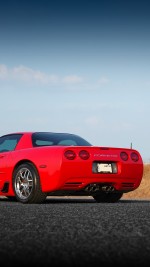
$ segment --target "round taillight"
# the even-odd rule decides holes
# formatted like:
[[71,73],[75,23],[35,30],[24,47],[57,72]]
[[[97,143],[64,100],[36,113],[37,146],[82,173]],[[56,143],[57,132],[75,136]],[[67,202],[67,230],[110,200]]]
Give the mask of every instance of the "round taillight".
[[90,155],[88,151],[84,150],[81,150],[79,153],[79,157],[84,160],[85,160],[89,159]]
[[75,152],[71,150],[67,150],[66,152],[65,150],[64,156],[69,160],[74,160],[76,156]]
[[133,152],[131,154],[131,159],[135,162],[137,162],[139,159],[139,157],[137,153]]
[[120,156],[123,161],[127,161],[128,159],[128,154],[126,152],[122,152],[121,151]]

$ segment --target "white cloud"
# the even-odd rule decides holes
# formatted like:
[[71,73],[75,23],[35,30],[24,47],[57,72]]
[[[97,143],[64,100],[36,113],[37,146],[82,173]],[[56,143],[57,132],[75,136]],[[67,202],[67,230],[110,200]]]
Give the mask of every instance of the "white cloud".
[[99,86],[100,85],[104,85],[109,83],[109,79],[106,77],[105,76],[101,77],[98,81]]
[[109,79],[107,77],[103,76],[95,83],[90,84],[90,80],[88,84],[87,85],[87,81],[82,76],[74,74],[70,75],[62,76],[60,75],[42,72],[43,71],[33,69],[23,65],[15,66],[13,68],[9,68],[5,65],[4,64],[0,64],[0,81],[11,84],[11,87],[14,86],[16,87],[17,85],[22,83],[26,86],[45,86],[49,87],[54,86],[62,86],[70,90],[81,90],[80,84],[82,87],[82,92],[84,88],[84,90],[89,91],[97,90],[98,87],[104,86],[108,84],[109,83]]
[[94,126],[94,127],[99,125],[99,119],[95,116],[90,116],[92,117],[88,117],[85,121],[86,125],[90,126]]
[[15,68],[8,69],[6,65],[4,65],[0,64],[0,80],[10,80],[27,82],[29,84],[37,83],[43,85],[59,84],[59,85],[63,83],[64,84],[75,84],[80,83],[83,81],[82,77],[76,75],[66,76],[62,78],[61,78],[57,75],[51,74],[47,74],[38,70],[35,70],[22,65],[14,67]]
[[6,66],[2,64],[0,64],[0,79],[6,79],[8,74],[8,70]]
[[70,84],[81,83],[83,80],[83,78],[79,76],[75,75],[70,75],[72,76],[65,76],[62,81],[65,83],[69,84],[72,83]]
[[58,76],[54,75],[49,75],[37,70],[34,70],[32,69],[21,65],[21,66],[13,68],[10,72],[13,79],[21,80],[29,82],[34,82],[34,81],[42,84],[57,83],[59,80]]

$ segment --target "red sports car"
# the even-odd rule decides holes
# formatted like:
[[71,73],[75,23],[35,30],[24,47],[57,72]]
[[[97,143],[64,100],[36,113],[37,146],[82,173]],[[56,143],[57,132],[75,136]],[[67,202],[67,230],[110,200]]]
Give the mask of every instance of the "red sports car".
[[79,136],[74,134],[64,133],[42,132],[20,132],[1,136],[0,139],[0,195],[5,196],[11,199],[16,199],[22,203],[41,203],[45,200],[47,196],[92,196],[98,202],[115,202],[119,200],[123,194],[136,189],[140,184],[143,174],[143,162],[140,153],[136,150],[128,148],[100,147],[94,146]]

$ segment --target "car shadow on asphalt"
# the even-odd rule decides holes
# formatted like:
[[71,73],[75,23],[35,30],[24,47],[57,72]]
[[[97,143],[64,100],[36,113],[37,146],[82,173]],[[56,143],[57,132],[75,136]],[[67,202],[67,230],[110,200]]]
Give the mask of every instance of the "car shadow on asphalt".
[[[93,197],[89,196],[58,196],[56,197],[52,196],[48,196],[44,202],[43,204],[49,204],[54,203],[52,204],[63,203],[96,203]],[[115,203],[110,203],[114,205],[120,203],[124,204],[129,203],[149,203],[150,201],[150,199],[120,199],[119,201]],[[0,196],[0,201],[1,203],[5,202],[10,203],[18,203],[19,205],[19,202],[14,200],[13,201],[9,199],[6,197]],[[97,203],[98,204],[111,204],[109,203]]]
[[[71,197],[65,196],[63,197],[47,197],[47,198],[44,203],[95,203],[100,204],[95,201],[93,197]],[[112,204],[123,203],[125,204],[126,203],[149,203],[150,201],[150,199],[120,199],[119,201],[115,203],[111,203]],[[110,204],[110,203],[100,203],[103,204]]]

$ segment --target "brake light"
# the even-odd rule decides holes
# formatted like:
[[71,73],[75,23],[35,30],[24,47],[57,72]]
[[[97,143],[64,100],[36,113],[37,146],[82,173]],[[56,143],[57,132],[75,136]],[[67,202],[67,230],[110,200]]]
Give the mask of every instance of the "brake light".
[[139,157],[137,153],[133,152],[131,154],[131,159],[135,162],[137,162],[139,159]]
[[75,152],[71,150],[67,150],[66,152],[65,150],[64,156],[69,160],[73,160],[77,157],[76,156]]
[[85,150],[81,150],[79,153],[79,157],[84,160],[87,160],[90,156],[89,152]]
[[128,159],[128,154],[126,152],[122,152],[121,151],[120,156],[123,161],[127,161]]

